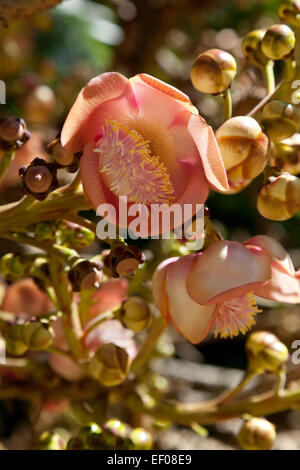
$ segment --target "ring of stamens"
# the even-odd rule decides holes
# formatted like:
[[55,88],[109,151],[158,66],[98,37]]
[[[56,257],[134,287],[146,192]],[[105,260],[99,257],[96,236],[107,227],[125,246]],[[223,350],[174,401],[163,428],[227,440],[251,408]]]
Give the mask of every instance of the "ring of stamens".
[[170,204],[174,198],[174,190],[167,170],[163,162],[161,162],[158,156],[151,155],[151,150],[149,141],[144,139],[137,131],[131,129],[124,124],[112,119],[106,119],[103,126],[94,151],[99,154],[99,159],[98,168],[104,182],[113,193],[118,196],[127,196],[128,201],[144,204],[165,203]]

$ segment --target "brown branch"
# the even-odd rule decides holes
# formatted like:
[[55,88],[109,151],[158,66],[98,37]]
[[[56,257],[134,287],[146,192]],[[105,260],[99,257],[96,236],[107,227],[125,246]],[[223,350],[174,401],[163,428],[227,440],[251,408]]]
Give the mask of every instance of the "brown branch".
[[6,23],[14,20],[19,18],[26,17],[53,7],[63,0],[0,0],[0,18]]

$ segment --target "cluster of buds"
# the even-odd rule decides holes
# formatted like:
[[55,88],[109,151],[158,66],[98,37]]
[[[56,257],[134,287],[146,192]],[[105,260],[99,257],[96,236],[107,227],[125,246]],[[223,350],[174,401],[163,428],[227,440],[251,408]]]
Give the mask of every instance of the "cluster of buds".
[[143,428],[136,428],[132,430],[128,425],[116,419],[108,419],[101,428],[96,422],[89,423],[80,429],[76,436],[71,438],[68,442],[66,448],[69,450],[149,450],[152,448],[152,435]]
[[28,141],[30,137],[30,133],[28,131],[24,120],[20,118],[0,117],[0,150],[7,152],[10,151],[14,151],[18,150]]
[[28,166],[24,166],[19,169],[19,175],[21,179],[23,191],[27,194],[32,196],[40,201],[45,200],[48,194],[58,188],[57,171],[54,165],[40,158],[35,158]]
[[55,139],[47,146],[47,151],[54,161],[57,168],[65,168],[69,173],[73,173],[77,171],[79,167],[80,161],[81,155],[82,157],[82,152],[78,152],[74,154],[70,154],[66,152],[63,148],[60,138],[60,132]]
[[275,220],[287,220],[296,214],[300,209],[300,179],[288,173],[284,173],[276,177],[274,176],[269,177],[266,183],[262,187],[259,192],[257,202],[257,208],[261,215],[268,219]]
[[229,182],[230,188],[229,193],[235,193],[240,191],[246,187],[251,181],[263,171],[267,163],[268,157],[268,140],[257,121],[251,117],[243,116],[238,116],[227,120],[217,131],[216,135]]
[[108,343],[101,346],[96,352],[89,364],[89,371],[92,377],[94,378],[104,386],[111,387],[119,385],[126,379],[131,363],[128,353],[122,348],[112,343]]
[[210,49],[199,55],[191,68],[190,76],[194,87],[199,91],[203,93],[215,95],[225,92],[230,86],[236,74],[237,67],[236,62],[233,56],[227,52],[219,49]]
[[143,298],[137,296],[133,296],[128,299],[124,301],[117,315],[118,318],[126,328],[130,329],[135,332],[140,332],[144,330],[150,326],[152,320],[152,316],[151,311],[149,305]]
[[274,142],[279,142],[290,137],[298,131],[300,126],[300,111],[295,105],[277,100],[273,100],[265,105],[261,114],[260,122],[269,138]]
[[257,374],[260,374],[264,372],[269,372],[277,374],[287,362],[289,356],[287,347],[273,334],[268,332],[261,331],[250,334],[246,343],[246,350],[248,358],[248,370]]
[[145,258],[143,254],[136,245],[128,245],[121,241],[117,241],[112,244],[111,248],[108,253],[104,256],[103,260],[104,266],[107,270],[107,274],[113,277],[127,276],[131,276],[135,274],[140,265],[144,262]]
[[5,338],[6,348],[9,353],[15,356],[19,356],[22,355],[29,350],[36,351],[42,351],[48,349],[52,342],[52,333],[51,328],[46,327],[38,321],[34,321],[32,322],[28,322],[21,324],[15,324],[7,328],[5,332]]
[[71,284],[72,288],[74,292],[79,292],[83,290],[87,290],[100,287],[103,277],[103,273],[102,269],[103,265],[101,261],[90,261],[86,259],[77,257],[71,261],[70,269],[68,273],[68,278]]
[[238,435],[238,439],[241,447],[246,450],[270,450],[273,446],[276,436],[275,426],[267,420],[263,418],[258,418],[254,417],[244,422],[244,423]]

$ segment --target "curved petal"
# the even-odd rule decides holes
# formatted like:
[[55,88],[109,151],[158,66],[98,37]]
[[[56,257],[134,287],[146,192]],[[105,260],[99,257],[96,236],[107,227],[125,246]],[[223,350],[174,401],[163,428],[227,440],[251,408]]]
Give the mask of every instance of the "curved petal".
[[278,270],[278,264],[272,263],[271,266],[272,278],[271,282],[265,285],[260,287],[255,290],[255,294],[260,297],[275,301],[280,302],[295,304],[300,303],[300,282],[297,278],[290,275],[282,271],[280,268]]
[[194,140],[200,155],[206,177],[214,190],[226,191],[229,189],[227,177],[223,161],[216,138],[212,129],[200,116],[195,115],[191,115],[188,125],[188,129]]
[[165,260],[159,264],[154,273],[152,280],[152,290],[154,302],[156,306],[160,312],[163,318],[166,322],[166,324],[168,320],[167,315],[167,301],[165,288],[166,276],[169,269],[172,264],[180,258],[177,257],[173,257]]
[[270,280],[271,276],[270,262],[270,258],[262,249],[252,247],[248,249],[238,242],[225,241],[221,241],[210,246],[204,253],[195,255],[193,264],[187,280],[187,289],[192,299],[201,304],[220,303],[231,298],[237,297],[253,290]]
[[82,150],[84,145],[84,130],[91,114],[94,110],[109,100],[115,99],[123,94],[128,87],[128,79],[120,74],[115,72],[106,72],[92,79],[80,92],[67,117],[62,130],[61,139],[62,144],[68,153],[75,153]]
[[205,338],[213,324],[215,317],[216,306],[212,305],[206,306],[200,305],[192,300],[186,289],[186,281],[193,263],[194,254],[180,258],[176,263],[173,263],[167,271],[166,280],[166,291],[168,302],[168,312],[171,320],[177,330],[187,339],[194,344],[198,343]]
[[295,271],[291,258],[287,252],[280,243],[271,237],[264,235],[259,235],[251,238],[243,243],[246,246],[251,245],[260,247],[266,251],[271,256],[272,260],[277,262],[282,268],[285,272],[294,275]]
[[94,150],[94,143],[90,142],[85,147],[84,152],[80,160],[80,171],[82,179],[82,183],[85,195],[91,204],[95,209],[101,204],[107,203],[102,182],[98,167],[98,154]]
[[168,128],[176,121],[177,117],[182,111],[187,110],[191,112],[198,113],[196,109],[192,104],[188,96],[175,88],[158,79],[146,74],[139,74],[129,79],[130,84],[134,94],[139,110],[140,114],[150,120],[159,121]]

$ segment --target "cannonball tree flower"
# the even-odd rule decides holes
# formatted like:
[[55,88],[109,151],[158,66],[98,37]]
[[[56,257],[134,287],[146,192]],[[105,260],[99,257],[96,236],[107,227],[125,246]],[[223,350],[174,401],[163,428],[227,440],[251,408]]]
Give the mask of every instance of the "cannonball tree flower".
[[[172,204],[177,203],[181,206],[188,203],[193,205],[193,215],[197,212],[196,204],[205,203],[210,188],[226,192],[228,185],[225,169],[213,131],[199,114],[187,96],[175,88],[147,74],[139,74],[129,79],[116,72],[108,72],[92,79],[80,92],[63,126],[61,140],[64,149],[69,153],[83,151],[80,167],[84,191],[92,206],[97,209],[100,204],[111,203],[116,209],[116,219],[119,226],[129,226],[120,219],[118,209],[118,197],[127,197],[128,206],[139,202],[148,208],[156,204],[165,204],[165,211]],[[158,223],[151,231],[161,233],[161,227]],[[128,223],[132,219],[128,213]]]
[[254,317],[260,311],[255,302],[255,295],[261,297],[279,302],[294,303],[300,303],[300,273],[295,271],[289,255],[279,243],[270,237],[261,235],[253,237],[242,244],[237,242],[229,241],[221,241],[210,246],[207,250],[180,258],[171,258],[161,263],[156,270],[153,279],[153,294],[155,303],[167,323],[171,322],[178,331],[192,343],[197,343],[203,340],[213,327],[216,335],[224,338],[232,337],[245,332],[255,323]]

